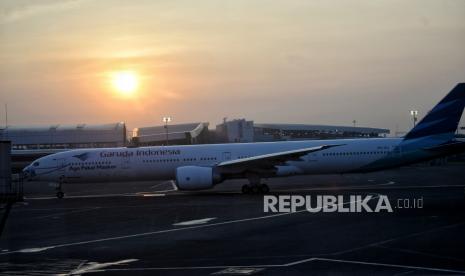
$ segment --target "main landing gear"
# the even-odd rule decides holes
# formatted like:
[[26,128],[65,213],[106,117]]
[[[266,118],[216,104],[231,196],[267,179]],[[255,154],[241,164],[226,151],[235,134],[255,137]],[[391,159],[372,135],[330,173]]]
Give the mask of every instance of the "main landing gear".
[[265,194],[269,193],[269,189],[270,190],[267,184],[252,185],[246,184],[242,186],[242,193],[245,194]]
[[249,181],[249,184],[243,185],[242,188],[242,193],[245,194],[265,194],[269,193],[270,190],[267,184],[261,184],[260,178],[256,175],[252,175],[248,177]]

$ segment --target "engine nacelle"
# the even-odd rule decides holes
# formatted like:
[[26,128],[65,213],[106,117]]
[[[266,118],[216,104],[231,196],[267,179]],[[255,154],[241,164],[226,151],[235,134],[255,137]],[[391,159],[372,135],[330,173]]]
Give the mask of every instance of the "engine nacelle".
[[221,177],[214,173],[213,168],[209,167],[191,166],[185,166],[176,168],[176,183],[177,187],[181,190],[199,190],[208,189],[212,188],[214,184],[221,182]]

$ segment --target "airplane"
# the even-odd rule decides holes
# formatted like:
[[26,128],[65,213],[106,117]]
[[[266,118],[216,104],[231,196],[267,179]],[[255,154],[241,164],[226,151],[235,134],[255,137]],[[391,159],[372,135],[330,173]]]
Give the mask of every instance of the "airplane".
[[465,142],[456,139],[455,135],[465,104],[465,83],[459,83],[409,132],[403,138],[378,138],[294,141],[243,143],[164,146],[78,149],[53,154],[37,159],[23,170],[25,178],[32,181],[45,181],[57,183],[57,198],[63,198],[62,185],[70,183],[161,180],[174,180],[178,189],[190,191],[209,189],[228,179],[248,179],[250,183],[242,186],[243,194],[269,193],[269,187],[260,180],[265,178],[284,177],[294,175],[363,173],[388,169],[425,161],[465,151]]

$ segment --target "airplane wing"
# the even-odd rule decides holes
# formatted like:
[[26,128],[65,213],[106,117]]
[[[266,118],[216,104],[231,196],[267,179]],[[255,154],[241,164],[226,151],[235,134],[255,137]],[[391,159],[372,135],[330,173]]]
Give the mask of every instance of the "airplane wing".
[[216,167],[222,169],[232,169],[236,171],[245,170],[255,170],[272,169],[279,165],[284,165],[288,161],[302,161],[301,157],[309,153],[315,152],[338,146],[342,146],[342,144],[337,145],[324,145],[315,147],[305,148],[295,150],[285,151],[268,154],[260,155],[247,158],[224,161],[216,165]]

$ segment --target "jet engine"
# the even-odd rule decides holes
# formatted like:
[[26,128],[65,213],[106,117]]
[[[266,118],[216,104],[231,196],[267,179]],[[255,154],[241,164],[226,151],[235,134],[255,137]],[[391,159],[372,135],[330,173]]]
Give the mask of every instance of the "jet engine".
[[213,187],[213,185],[218,183],[222,181],[221,176],[214,173],[214,169],[211,167],[189,166],[183,166],[176,169],[176,183],[177,187],[181,190],[198,190],[209,189]]

